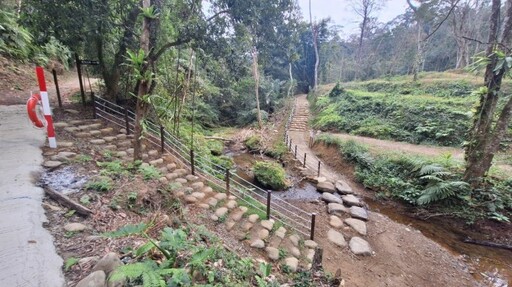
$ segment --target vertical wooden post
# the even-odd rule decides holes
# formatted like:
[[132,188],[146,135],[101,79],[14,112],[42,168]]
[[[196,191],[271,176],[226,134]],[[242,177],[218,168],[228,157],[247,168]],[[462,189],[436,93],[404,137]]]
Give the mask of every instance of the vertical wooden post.
[[308,154],[304,153],[304,158],[303,167],[306,167],[306,163],[307,155]]
[[75,53],[75,58],[77,70],[78,75],[79,79],[79,83],[81,95],[82,103],[85,108],[85,93],[82,80],[81,62],[77,53]]
[[289,144],[289,149],[291,152],[292,143],[292,139],[290,139]]
[[163,154],[165,150],[165,142],[164,131],[164,127],[162,126],[160,126],[160,133],[161,149],[161,153]]
[[194,150],[190,150],[190,154],[191,170],[191,174],[194,175],[195,175],[195,170],[194,155]]
[[55,70],[56,69],[52,69],[52,71],[54,82],[56,89],[57,96],[59,108],[62,108],[62,102],[61,97],[60,90],[58,82],[57,74]]
[[125,120],[126,130],[127,135],[130,135],[130,128],[129,124],[128,111],[126,107],[124,107],[124,116]]
[[296,159],[297,157],[297,145],[295,145],[294,155]]
[[320,169],[321,163],[319,160],[318,165],[317,177],[320,177]]
[[310,236],[310,240],[314,240],[315,227],[316,219],[316,213],[312,213],[311,218],[311,223]]
[[93,113],[93,118],[95,119],[97,118],[96,113],[96,107],[95,103],[96,101],[94,92],[91,92],[92,107]]
[[226,183],[226,194],[229,199],[230,193],[230,173],[229,169],[226,169],[225,179]]
[[271,195],[272,191],[269,190],[267,193],[267,220],[270,220],[270,212],[271,206],[270,208],[271,202]]

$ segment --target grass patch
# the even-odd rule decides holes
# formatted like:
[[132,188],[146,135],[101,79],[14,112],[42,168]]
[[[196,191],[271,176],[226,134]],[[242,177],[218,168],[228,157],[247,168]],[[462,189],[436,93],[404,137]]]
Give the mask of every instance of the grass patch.
[[107,192],[113,189],[113,181],[109,177],[101,176],[100,176],[87,183],[86,182],[85,189],[87,190],[91,190],[103,192]]

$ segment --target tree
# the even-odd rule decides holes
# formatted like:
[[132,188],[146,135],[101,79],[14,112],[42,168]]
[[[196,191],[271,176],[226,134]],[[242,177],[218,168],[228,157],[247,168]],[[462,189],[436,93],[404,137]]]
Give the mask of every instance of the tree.
[[318,82],[318,76],[319,56],[318,39],[320,27],[318,23],[314,22],[313,22],[312,18],[311,5],[311,0],[309,0],[309,9],[310,21],[312,40],[315,54],[314,75],[313,93],[316,95],[316,93]]
[[[499,99],[504,97],[503,92],[500,90],[503,77],[510,73],[512,66],[512,56],[510,52],[512,36],[512,0],[507,0],[503,23],[500,21],[502,4],[500,0],[493,0],[491,9],[490,26],[488,45],[485,56],[482,60],[486,64],[484,80],[485,87],[479,90],[480,94],[480,100],[475,114],[474,121],[469,133],[469,142],[466,147],[466,169],[464,175],[464,180],[476,187],[482,183],[485,176],[491,167],[494,156],[497,151],[510,123],[512,115],[512,97],[507,98],[501,110],[497,109]],[[499,31],[502,31],[500,36]]]

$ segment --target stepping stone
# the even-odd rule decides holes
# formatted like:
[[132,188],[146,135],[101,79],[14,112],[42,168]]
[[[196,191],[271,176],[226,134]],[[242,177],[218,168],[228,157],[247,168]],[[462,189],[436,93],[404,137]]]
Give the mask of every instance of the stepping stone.
[[124,157],[128,155],[126,151],[118,151],[116,154],[117,157]]
[[120,134],[116,135],[117,140],[124,140],[128,137],[124,134]]
[[219,217],[214,214],[210,216],[210,219],[214,221],[218,221],[219,219]]
[[186,194],[190,194],[194,192],[194,191],[193,189],[189,187],[184,187],[182,191]]
[[297,247],[299,246],[299,244],[300,238],[296,235],[291,235],[289,238],[293,245]]
[[186,184],[188,181],[186,179],[182,178],[176,178],[178,179],[174,179],[176,180],[174,181],[182,184]]
[[80,130],[85,131],[89,129],[90,128],[89,125],[81,125],[77,127],[79,131]]
[[121,128],[119,132],[123,134],[127,134],[127,130],[124,128],[122,128],[122,130]]
[[305,246],[311,249],[315,249],[318,245],[315,241],[311,240],[307,240],[304,242],[304,246]]
[[208,209],[211,207],[209,205],[205,203],[202,203],[198,205],[200,208],[204,209]]
[[343,194],[351,194],[353,193],[352,189],[345,181],[339,180],[338,180],[335,185],[336,190],[340,193]]
[[334,228],[339,228],[343,227],[343,221],[338,217],[334,215],[331,215],[329,224]]
[[[94,123],[87,126],[89,127],[87,128],[92,129],[98,129],[102,127],[102,123]],[[107,129],[111,129],[113,128],[109,128]]]
[[63,147],[70,147],[74,145],[74,143],[72,142],[62,141],[64,142],[58,142],[58,146]]
[[347,195],[342,196],[343,202],[348,205],[351,206],[362,206],[362,203],[358,198],[351,194]]
[[55,124],[54,122],[54,127],[57,128],[61,128],[68,127],[69,125],[68,123],[64,122],[56,122]]
[[105,140],[103,139],[94,139],[90,140],[90,143],[93,144],[97,145],[101,144],[104,144],[105,142]]
[[339,232],[333,229],[330,229],[327,234],[327,237],[331,242],[340,247],[345,247],[347,244],[345,240],[343,235]]
[[229,210],[225,207],[222,207],[220,208],[215,211],[215,215],[219,217],[219,218],[225,216],[228,211]]
[[353,218],[348,218],[344,220],[345,223],[351,227],[357,232],[361,235],[367,236],[367,226],[365,222],[361,220]]
[[160,179],[159,177],[159,182],[163,184],[167,184],[168,182],[167,178],[165,177],[161,177]]
[[246,222],[243,227],[242,229],[245,231],[249,231],[254,225],[254,224],[250,222]]
[[64,226],[64,229],[69,232],[79,232],[84,230],[87,229],[87,226],[81,223],[69,223]]
[[49,168],[54,168],[58,167],[63,164],[63,163],[59,161],[55,161],[49,160],[51,161],[45,161],[43,164],[44,167]]
[[205,194],[201,192],[193,192],[191,195],[195,197],[199,200],[204,198],[205,196]]
[[266,229],[261,229],[258,233],[258,238],[261,238],[259,239],[264,240],[268,238],[269,236],[269,231]]
[[112,142],[117,139],[115,138],[117,137],[110,136],[106,136],[108,137],[103,137],[103,139],[107,142]]
[[264,241],[260,239],[257,239],[253,241],[250,246],[254,248],[262,249],[266,246],[265,245]]
[[226,205],[226,206],[228,209],[232,209],[236,207],[237,207],[238,203],[234,200],[230,200]]
[[107,276],[113,271],[123,264],[123,263],[119,258],[117,254],[113,252],[109,252],[99,260],[96,264],[92,269],[92,271],[95,271],[100,270],[104,271]]
[[[199,178],[200,177],[190,174],[185,177],[189,182],[194,182],[198,180]],[[166,165],[168,166],[171,164]],[[203,185],[204,187],[204,184]]]
[[170,173],[166,175],[166,178],[169,180],[173,180],[179,177],[178,176],[176,173]]
[[176,173],[180,176],[186,176],[184,175],[188,174],[187,170],[183,169],[178,169],[174,171]]
[[77,154],[73,152],[63,151],[62,151],[57,154],[58,155],[52,156],[52,158],[50,159],[57,161],[70,160],[70,159],[75,157]]
[[107,277],[106,276],[105,272],[101,270],[100,270],[93,272],[81,280],[76,284],[76,287],[82,287],[101,286],[106,286],[105,283]]
[[93,130],[88,133],[92,136],[96,136],[101,135],[101,132],[97,130]]
[[[189,186],[195,190],[200,190],[204,187],[204,183],[202,182],[195,182],[193,183]],[[191,181],[188,178],[186,179],[189,181]]]
[[289,248],[289,250],[291,254],[292,255],[297,258],[299,258],[301,255],[300,251],[297,247],[293,246]]
[[133,155],[134,151],[134,149],[132,148],[128,148],[126,151],[128,154]]
[[343,204],[343,200],[335,195],[331,193],[325,192],[324,192],[321,197],[321,199],[329,203],[334,203]]
[[[132,145],[132,144],[131,140],[123,140],[125,141],[121,141],[117,143],[117,146],[120,147],[131,147]],[[128,153],[128,150],[127,151]]]
[[149,164],[145,162],[144,162],[139,166],[142,167],[149,167]]
[[325,182],[328,180],[324,177],[315,177],[314,180],[314,182],[318,184],[319,183]]
[[68,132],[75,132],[79,130],[77,127],[65,127],[64,130]]
[[213,189],[209,186],[205,186],[202,190],[203,193],[208,194],[213,192]]
[[107,145],[103,148],[106,150],[116,150],[117,148],[117,146],[112,144],[108,144],[110,145]]
[[290,258],[286,258],[284,264],[289,268],[291,272],[295,272],[297,271],[298,263],[298,259],[294,257],[288,257]]
[[83,123],[83,121],[81,120],[71,120],[69,123],[73,125],[78,125]]
[[77,132],[79,133],[75,133],[74,136],[77,138],[86,138],[91,136],[90,133],[86,132]]
[[149,156],[154,156],[158,155],[159,152],[156,150],[150,150],[148,153]]
[[270,259],[275,261],[279,259],[279,250],[276,248],[272,247],[268,247],[264,250],[266,250],[267,254]]
[[159,165],[165,162],[164,161],[162,158],[158,158],[160,159],[153,160],[149,162],[150,165],[155,166]]
[[217,199],[213,198],[209,198],[207,202],[207,204],[211,206],[211,207],[215,207],[216,206],[218,202]]
[[306,257],[308,260],[308,261],[312,262],[315,254],[315,250],[311,249],[308,249]]
[[372,255],[372,251],[370,246],[368,242],[361,238],[354,236],[356,237],[352,237],[349,243],[350,250],[356,255],[366,256],[370,256]]
[[329,203],[328,206],[328,213],[331,214],[340,214],[349,213],[350,211],[348,208],[341,204],[335,203]]
[[[108,127],[100,130],[101,134],[105,134],[103,135],[109,134],[113,132],[113,128],[112,127]],[[101,124],[94,124],[89,127],[93,128],[97,128],[101,127]]]
[[275,235],[281,239],[284,239],[285,236],[287,231],[282,225],[281,227],[279,227],[275,233]]
[[239,209],[244,213],[246,213],[248,210],[248,208],[244,206],[240,206]]
[[226,199],[227,197],[228,196],[224,193],[217,193],[219,194],[215,195],[215,198],[219,200],[219,201],[222,200]]
[[243,216],[246,213],[242,210],[238,209],[232,216],[231,218],[235,221],[239,221]]
[[197,202],[197,198],[193,196],[190,195],[185,197],[185,202],[188,204],[196,203]]
[[251,214],[250,216],[249,214],[248,220],[249,222],[254,223],[258,220],[259,220],[259,215],[255,214]]
[[356,206],[352,206],[350,209],[350,215],[355,218],[361,219],[367,221],[368,219],[368,215],[367,211],[363,208]]
[[272,220],[262,220],[260,223],[262,227],[263,227],[269,231],[272,230],[274,223],[274,221]]
[[172,163],[170,163],[166,165],[166,168],[170,171],[176,168],[176,164]]
[[330,182],[324,181],[326,182],[321,182],[317,184],[317,190],[321,192],[325,192],[334,193],[336,190],[334,184],[333,184]]
[[231,231],[236,224],[236,222],[232,221],[231,221],[227,223],[226,226],[226,230]]

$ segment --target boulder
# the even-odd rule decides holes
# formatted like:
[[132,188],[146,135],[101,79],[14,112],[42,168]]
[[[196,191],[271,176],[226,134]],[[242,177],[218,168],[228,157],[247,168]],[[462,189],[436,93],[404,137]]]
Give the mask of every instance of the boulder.
[[118,267],[123,265],[122,261],[119,258],[117,254],[113,252],[109,252],[102,258],[101,258],[93,268],[92,271],[96,271],[100,270],[104,271],[107,276]]
[[343,204],[343,200],[335,195],[331,193],[327,192],[324,192],[321,197],[321,199],[329,203],[334,203]]
[[362,206],[362,203],[358,198],[351,194],[347,195],[342,196],[342,199],[345,204],[349,206]]
[[268,247],[265,249],[267,252],[267,254],[270,259],[275,261],[279,259],[279,250],[276,248],[272,247]]
[[265,243],[261,239],[257,239],[253,241],[250,246],[254,248],[263,249],[265,247]]
[[328,206],[328,213],[331,214],[341,214],[348,213],[349,211],[349,209],[343,205],[342,204],[334,203],[329,203]]
[[340,193],[343,194],[352,194],[353,192],[352,188],[344,181],[342,180],[338,180],[335,185],[336,190]]
[[370,256],[372,255],[372,251],[370,246],[368,242],[363,239],[359,237],[352,237],[349,243],[350,250],[356,255],[366,256]]
[[329,224],[334,228],[341,228],[343,225],[343,221],[338,217],[334,215],[331,215]]
[[64,226],[64,229],[69,232],[79,232],[84,230],[87,229],[87,226],[81,223],[69,223]]
[[297,271],[298,263],[298,259],[294,257],[290,257],[285,259],[285,265],[289,268],[291,272],[295,272]]
[[327,236],[329,240],[330,241],[336,245],[340,247],[345,247],[347,244],[344,238],[343,234],[333,229],[330,229],[327,234]]
[[317,190],[321,192],[323,192],[334,193],[336,190],[334,184],[330,183],[332,182],[324,181],[326,182],[321,182],[317,184]]
[[345,223],[351,227],[357,232],[362,235],[366,236],[367,234],[367,227],[365,222],[361,220],[353,218],[348,218],[344,220]]
[[100,270],[93,272],[81,280],[77,283],[76,287],[105,287],[106,285],[106,275],[104,271]]
[[350,209],[350,215],[355,218],[360,219],[367,221],[368,219],[368,214],[366,210],[364,208],[356,206],[352,206]]

